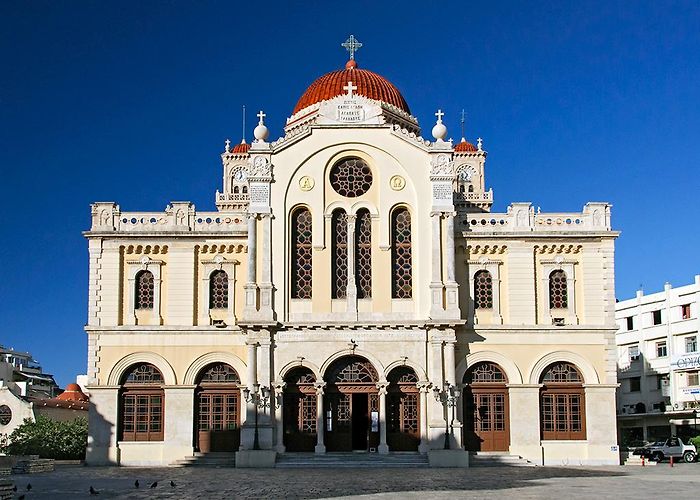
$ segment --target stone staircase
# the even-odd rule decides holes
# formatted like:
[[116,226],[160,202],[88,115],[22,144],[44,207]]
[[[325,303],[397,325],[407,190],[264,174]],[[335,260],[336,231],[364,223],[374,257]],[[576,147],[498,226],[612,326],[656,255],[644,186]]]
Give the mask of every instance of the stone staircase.
[[277,455],[276,468],[421,468],[429,466],[427,456],[416,452],[393,452],[388,454],[344,452],[333,452],[324,454],[306,453],[286,453]]
[[470,467],[535,467],[538,465],[531,462],[518,455],[511,455],[507,452],[470,452],[469,463]]
[[226,468],[231,468],[235,467],[235,452],[213,452],[203,453],[195,452],[193,456],[178,460],[177,460],[170,465],[181,467],[203,467]]

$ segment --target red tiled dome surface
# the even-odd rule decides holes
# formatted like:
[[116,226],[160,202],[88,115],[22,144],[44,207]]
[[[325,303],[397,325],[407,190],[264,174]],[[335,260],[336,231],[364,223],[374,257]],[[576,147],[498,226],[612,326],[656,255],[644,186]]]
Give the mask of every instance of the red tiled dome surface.
[[249,150],[250,146],[246,143],[242,142],[236,145],[235,145],[231,152],[234,154],[247,154]]
[[54,399],[65,401],[77,401],[84,402],[88,401],[88,396],[83,393],[79,385],[74,383],[72,383],[67,385],[65,391]]
[[455,146],[454,149],[455,152],[476,152],[477,150],[476,146],[468,142],[463,138],[462,141]]
[[321,76],[310,85],[298,101],[294,109],[293,114],[313,104],[347,93],[343,88],[350,80],[357,89],[353,93],[388,103],[410,114],[408,105],[398,89],[391,83],[380,75],[370,71],[357,68],[355,61],[349,61],[346,65],[346,69],[334,71]]

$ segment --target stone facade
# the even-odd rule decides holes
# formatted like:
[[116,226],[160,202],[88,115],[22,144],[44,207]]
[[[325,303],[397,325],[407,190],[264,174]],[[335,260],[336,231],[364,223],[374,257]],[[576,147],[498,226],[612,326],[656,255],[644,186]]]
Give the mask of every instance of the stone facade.
[[[616,381],[614,333],[614,239],[608,203],[589,203],[578,213],[539,213],[528,203],[512,203],[505,213],[490,213],[494,193],[485,184],[486,151],[482,147],[448,142],[439,112],[433,142],[422,139],[416,118],[349,81],[338,94],[306,107],[288,119],[284,137],[269,143],[262,112],[252,145],[242,144],[222,152],[223,188],[216,195],[217,212],[200,212],[189,202],[172,202],[163,213],[125,212],[113,202],[92,205],[92,227],[85,234],[89,243],[88,372],[91,401],[88,464],[169,464],[202,448],[203,372],[214,363],[224,363],[236,371],[240,450],[255,448],[255,413],[259,447],[279,452],[363,449],[384,453],[403,447],[423,452],[444,447],[463,448],[474,431],[468,372],[486,362],[499,366],[503,376],[499,410],[477,409],[478,420],[494,422],[489,413],[500,412],[505,440],[492,446],[541,464],[618,464],[614,410]],[[540,412],[544,375],[555,362],[575,365],[579,378],[584,431],[577,439],[543,439]],[[137,364],[153,364],[162,375],[158,387],[164,403],[162,435],[155,440],[123,439],[125,375]],[[555,271],[564,276],[564,307],[550,307],[550,282]],[[369,170],[364,187],[335,170],[342,163],[354,176],[358,165]],[[228,302],[212,302],[222,275],[228,280]],[[475,308],[476,286],[489,286],[489,296]],[[150,286],[145,308],[137,286]],[[333,182],[350,182],[353,196]],[[141,282],[145,270],[152,282]]]

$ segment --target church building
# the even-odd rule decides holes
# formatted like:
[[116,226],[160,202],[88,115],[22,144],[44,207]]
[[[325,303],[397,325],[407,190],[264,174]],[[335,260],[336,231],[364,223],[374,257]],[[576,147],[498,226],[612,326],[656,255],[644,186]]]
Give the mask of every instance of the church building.
[[428,141],[397,86],[355,62],[356,38],[346,41],[351,56],[344,67],[319,77],[302,93],[286,121],[283,137],[271,141],[261,111],[252,143],[227,144],[221,154],[222,184],[215,196],[216,211],[199,211],[190,201],[171,202],[163,212],[127,212],[111,201],[92,204],[92,227],[84,233],[89,245],[88,367],[90,399],[87,464],[169,465],[198,453],[260,449],[275,451],[278,458],[298,452],[426,453],[447,448],[515,454],[537,464],[618,464],[615,403],[617,350],[615,346],[614,241],[609,203],[589,202],[578,212],[541,213],[529,203],[512,203],[504,213],[492,213],[493,191],[486,186],[487,156],[482,140],[452,144],[440,110]]

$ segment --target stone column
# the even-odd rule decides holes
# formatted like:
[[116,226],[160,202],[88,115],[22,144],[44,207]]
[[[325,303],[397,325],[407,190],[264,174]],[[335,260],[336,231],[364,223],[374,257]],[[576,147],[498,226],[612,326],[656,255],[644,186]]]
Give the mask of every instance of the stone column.
[[276,381],[271,384],[274,390],[274,396],[273,400],[275,405],[275,410],[274,414],[276,431],[275,434],[275,445],[274,449],[279,453],[285,453],[283,419],[283,403],[284,401],[283,392],[286,385],[284,381]]
[[510,453],[522,456],[536,464],[542,464],[542,450],[540,436],[540,425],[539,402],[540,385],[512,385],[508,385],[509,399]]
[[248,249],[247,276],[246,283],[244,286],[245,295],[244,316],[249,316],[254,315],[257,311],[257,286],[256,282],[257,248],[257,214],[253,213],[248,213],[248,224],[247,245]]
[[446,341],[444,345],[444,360],[445,365],[444,372],[446,381],[452,385],[456,385],[456,381],[455,348],[455,341]]
[[355,229],[356,215],[352,214],[347,214],[347,255],[348,261],[347,292],[347,314],[352,319],[357,320],[357,289],[355,277]]
[[324,390],[326,383],[324,382],[316,382],[314,386],[316,390],[317,402],[317,420],[316,424],[317,436],[317,443],[315,449],[315,453],[322,454],[326,452],[326,448],[324,442],[324,419],[323,400]]
[[444,285],[442,281],[442,276],[441,235],[440,231],[441,221],[441,212],[431,212],[431,238],[432,254],[431,281],[429,285],[431,298],[430,316],[434,318],[444,316],[443,295]]
[[194,397],[195,385],[189,386],[165,386],[164,391],[164,431],[163,454],[163,465],[168,465],[176,460],[193,455],[193,428],[192,424],[194,417]]
[[[257,348],[258,344],[257,341],[251,340],[246,341],[247,349],[247,364],[246,368],[247,378],[247,386],[251,393],[254,391],[254,386],[257,382]],[[255,405],[250,402],[246,402],[246,423],[252,425],[255,417],[254,413],[255,409]]]
[[378,452],[381,454],[389,454],[389,448],[387,444],[387,437],[386,433],[387,425],[387,412],[386,399],[388,383],[386,382],[380,382],[375,385],[377,385],[379,397],[379,419],[380,441],[378,448]]
[[426,453],[430,449],[428,431],[428,420],[427,416],[428,410],[427,406],[428,396],[427,396],[431,389],[432,384],[429,382],[419,382],[417,385],[420,391],[420,429],[421,439],[418,450],[421,453]]
[[459,296],[458,294],[459,286],[456,281],[455,274],[455,240],[454,219],[456,214],[453,212],[445,212],[445,218],[446,222],[445,249],[446,272],[445,295],[446,302],[445,306],[450,315],[458,318],[461,316],[459,308]]
[[271,269],[271,233],[272,215],[268,213],[266,214],[261,214],[262,226],[262,264],[260,288],[260,312],[264,319],[273,320],[272,297],[272,293],[273,287]]

